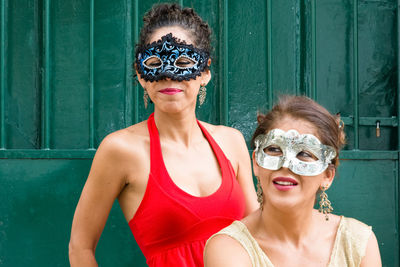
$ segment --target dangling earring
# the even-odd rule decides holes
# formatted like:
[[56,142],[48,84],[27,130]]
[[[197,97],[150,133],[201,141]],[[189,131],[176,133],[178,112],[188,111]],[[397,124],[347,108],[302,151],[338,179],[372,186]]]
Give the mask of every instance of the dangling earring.
[[206,96],[206,89],[205,85],[207,84],[202,83],[199,91],[199,106],[200,106],[204,103]]
[[146,89],[144,89],[144,94],[143,96],[144,106],[146,110],[148,106],[148,102],[149,96]]
[[325,218],[327,222],[329,219],[329,218],[328,214],[332,212],[333,210],[331,203],[328,199],[328,196],[325,191],[329,188],[322,185],[320,189],[323,191],[320,194],[320,199],[321,199],[319,203],[319,212],[325,214]]
[[258,177],[256,177],[257,179],[257,190],[256,192],[257,196],[257,200],[260,205],[260,209],[263,210],[263,191],[261,187],[260,181]]

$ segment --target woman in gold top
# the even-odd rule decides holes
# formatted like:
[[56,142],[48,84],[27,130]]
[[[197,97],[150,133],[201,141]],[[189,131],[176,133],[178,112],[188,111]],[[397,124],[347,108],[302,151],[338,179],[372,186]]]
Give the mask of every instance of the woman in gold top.
[[[376,238],[370,227],[357,220],[331,214],[332,208],[325,192],[332,184],[339,161],[338,154],[344,143],[344,132],[340,119],[333,116],[324,108],[309,98],[297,96],[285,96],[268,114],[258,116],[258,127],[253,136],[252,143],[255,149],[253,153],[253,170],[258,179],[258,193],[260,208],[240,221],[236,221],[210,238],[204,251],[205,266],[265,266],[269,267],[298,266],[326,266],[333,267],[356,266],[381,266],[380,254]],[[320,195],[320,212],[314,209],[316,195]]]

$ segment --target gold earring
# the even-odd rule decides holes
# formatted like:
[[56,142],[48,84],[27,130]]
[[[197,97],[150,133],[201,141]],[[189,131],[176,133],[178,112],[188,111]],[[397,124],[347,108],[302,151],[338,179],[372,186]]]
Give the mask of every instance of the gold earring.
[[261,186],[260,181],[258,177],[256,177],[257,179],[257,189],[256,193],[257,195],[257,200],[260,205],[260,209],[263,210],[263,191]]
[[144,94],[143,96],[144,106],[146,110],[148,106],[148,102],[149,96],[146,89],[144,89]]
[[321,199],[319,203],[319,212],[325,214],[325,218],[327,222],[329,219],[329,218],[328,214],[332,212],[333,210],[331,203],[328,199],[328,196],[325,191],[329,188],[326,186],[321,186],[321,188],[319,188],[323,191],[320,194],[320,199]]
[[203,83],[202,82],[199,92],[199,106],[200,106],[204,103],[206,96],[206,89],[205,85],[207,84]]

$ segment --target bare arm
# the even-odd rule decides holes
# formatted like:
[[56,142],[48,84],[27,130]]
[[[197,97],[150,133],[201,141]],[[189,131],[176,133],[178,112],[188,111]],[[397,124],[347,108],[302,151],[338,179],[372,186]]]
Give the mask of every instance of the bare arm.
[[361,262],[360,267],[378,267],[382,266],[380,253],[378,243],[375,235],[372,231],[370,238],[369,238],[365,254]]
[[95,249],[108,217],[109,213],[114,201],[125,185],[125,181],[120,162],[118,148],[118,142],[113,138],[107,137],[100,146],[94,158],[90,172],[79,201],[74,215],[69,246],[69,257],[71,266],[97,266],[95,258]]
[[237,175],[237,179],[244,193],[245,197],[246,204],[246,208],[245,217],[254,211],[259,208],[259,206],[252,177],[252,173],[251,162],[247,147],[243,135],[239,131],[235,130],[235,138],[234,143],[236,150],[238,161]]
[[241,267],[252,266],[251,260],[245,249],[241,246],[239,242],[230,237],[226,235],[216,235],[209,240],[206,245],[204,252],[204,266],[207,267],[227,267],[225,266],[236,267],[234,266]]

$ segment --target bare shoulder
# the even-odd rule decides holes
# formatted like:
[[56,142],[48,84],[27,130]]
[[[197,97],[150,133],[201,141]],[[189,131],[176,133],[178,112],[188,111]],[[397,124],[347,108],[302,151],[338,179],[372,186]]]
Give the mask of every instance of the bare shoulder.
[[225,234],[218,234],[209,239],[206,245],[204,252],[204,260],[205,266],[211,266],[215,267],[222,266],[252,266],[251,260],[247,252],[239,242],[231,237]]
[[240,140],[244,140],[242,133],[238,130],[234,128],[222,125],[215,125],[204,122],[200,122],[210,133],[215,139],[221,140],[225,142],[234,142]]
[[145,127],[145,122],[141,122],[127,128],[116,131],[106,136],[101,143],[96,154],[101,153],[107,154],[110,157],[123,157],[128,155],[133,156],[143,153],[143,148],[148,147],[149,141],[149,137],[147,131],[147,127]]
[[229,127],[221,125],[214,125],[203,122],[201,122],[202,124],[212,136],[221,148],[227,155],[230,160],[234,163],[240,160],[244,155],[248,156],[248,152],[245,140],[242,134],[239,130]]
[[120,178],[124,184],[128,184],[137,179],[146,176],[141,172],[145,173],[147,170],[145,166],[149,165],[149,137],[145,126],[145,122],[142,122],[124,129],[119,130],[108,135],[104,138],[98,148],[93,161],[92,169],[97,175],[95,177],[107,175],[114,177],[114,179]]

